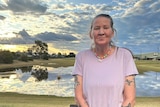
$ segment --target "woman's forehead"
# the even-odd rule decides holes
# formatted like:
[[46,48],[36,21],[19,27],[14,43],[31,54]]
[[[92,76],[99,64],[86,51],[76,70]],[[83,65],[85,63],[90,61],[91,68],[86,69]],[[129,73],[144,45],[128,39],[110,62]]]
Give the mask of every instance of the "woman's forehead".
[[93,25],[99,25],[103,24],[106,25],[110,25],[110,19],[105,17],[99,17],[95,19],[94,18]]

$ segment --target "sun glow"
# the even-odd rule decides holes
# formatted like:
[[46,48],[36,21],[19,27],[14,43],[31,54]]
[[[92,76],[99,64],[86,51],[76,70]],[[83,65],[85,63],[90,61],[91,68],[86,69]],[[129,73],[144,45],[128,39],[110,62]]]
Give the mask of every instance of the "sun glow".
[[3,50],[15,50],[16,48],[16,46],[14,45],[0,45],[0,49]]
[[17,45],[13,45],[7,44],[3,45],[5,44],[1,45],[0,44],[0,49],[3,50],[8,50],[12,52],[21,51],[21,52],[26,51],[27,47],[22,45],[23,46]]
[[13,49],[17,48],[16,47],[15,45],[4,45],[4,49],[8,50]]
[[[28,45],[22,44],[24,45],[20,44],[22,45],[18,45],[4,44],[0,44],[0,50],[8,50],[12,52],[18,52],[16,51],[23,52],[27,51],[28,48],[32,47],[33,43],[32,45]],[[58,49],[54,47],[49,44],[48,51],[49,54],[55,53],[56,54],[59,52],[63,54],[69,54],[71,52],[78,53],[76,51],[64,49]]]

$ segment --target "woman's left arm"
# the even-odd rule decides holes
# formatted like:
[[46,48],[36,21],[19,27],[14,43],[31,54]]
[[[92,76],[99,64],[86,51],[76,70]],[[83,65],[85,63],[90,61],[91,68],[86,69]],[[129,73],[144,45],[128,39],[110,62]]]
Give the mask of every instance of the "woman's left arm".
[[124,93],[124,100],[122,104],[122,107],[134,107],[135,103],[136,91],[135,76],[136,75],[131,75],[126,77],[125,78]]

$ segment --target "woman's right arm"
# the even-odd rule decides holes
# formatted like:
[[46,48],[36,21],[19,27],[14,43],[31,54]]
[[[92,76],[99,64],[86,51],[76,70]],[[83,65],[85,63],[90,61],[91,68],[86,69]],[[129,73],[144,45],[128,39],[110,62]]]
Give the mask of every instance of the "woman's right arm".
[[74,84],[75,92],[75,99],[78,104],[79,105],[81,106],[79,107],[88,107],[87,102],[86,102],[84,97],[83,94],[83,80],[82,76],[78,75],[73,76],[75,77],[75,86]]

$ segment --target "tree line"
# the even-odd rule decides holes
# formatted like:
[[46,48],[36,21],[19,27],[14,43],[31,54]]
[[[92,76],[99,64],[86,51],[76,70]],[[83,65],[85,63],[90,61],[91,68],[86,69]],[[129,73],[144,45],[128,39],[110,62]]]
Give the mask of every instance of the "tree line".
[[39,59],[48,60],[50,58],[58,58],[71,57],[75,57],[75,54],[72,52],[71,52],[68,54],[63,54],[60,52],[59,52],[56,54],[54,53],[50,55],[48,52],[48,47],[47,43],[43,42],[39,40],[36,40],[34,45],[27,49],[27,51],[23,52],[12,52],[8,50],[0,50],[0,63],[9,64],[13,63],[13,60],[18,60],[28,62],[26,61],[31,61],[35,59]]

